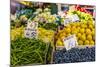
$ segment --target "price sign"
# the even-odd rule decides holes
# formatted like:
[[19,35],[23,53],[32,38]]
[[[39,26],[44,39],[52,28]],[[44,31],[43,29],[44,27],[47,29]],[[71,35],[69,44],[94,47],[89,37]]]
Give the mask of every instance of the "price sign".
[[68,50],[77,46],[78,45],[77,40],[75,35],[72,35],[68,37],[63,39],[64,45],[66,49],[67,50]]
[[38,27],[38,23],[34,22],[31,22],[29,21],[25,30],[24,34],[26,38],[34,38],[35,37],[36,38],[38,34],[36,33],[38,33],[37,29]]
[[69,24],[67,23],[71,22],[71,18],[66,18],[64,21],[64,25]]
[[75,14],[71,16],[72,22],[76,22],[79,21],[79,18],[77,14]]
[[64,21],[64,26],[69,23],[72,22],[76,22],[80,20],[77,14],[73,14],[75,15],[67,15],[65,20]]
[[25,32],[24,34],[26,38],[34,38],[35,37],[36,39],[37,35],[37,30],[35,29],[31,29],[27,28],[26,27]]

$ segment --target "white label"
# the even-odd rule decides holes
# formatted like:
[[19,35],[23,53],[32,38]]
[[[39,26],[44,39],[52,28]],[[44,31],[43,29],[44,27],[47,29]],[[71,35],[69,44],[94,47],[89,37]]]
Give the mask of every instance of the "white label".
[[26,27],[25,32],[24,34],[26,38],[34,38],[35,37],[36,39],[37,35],[37,30],[35,29],[31,29],[27,28]]
[[65,50],[68,50],[77,46],[78,43],[77,42],[76,36],[74,35],[72,35],[68,37],[63,39],[65,48],[67,49]]
[[77,14],[73,14],[75,15],[67,15],[65,20],[64,21],[64,25],[65,25],[71,22],[76,22],[80,20]]
[[80,21],[79,20],[79,18],[77,14],[75,14],[71,16],[72,20],[72,22]]
[[66,18],[64,21],[64,25],[69,24],[67,23],[71,22],[71,18]]
[[35,37],[36,39],[37,35],[38,31],[37,33],[38,23],[34,22],[28,22],[27,26],[25,30],[24,34],[26,38],[34,38]]

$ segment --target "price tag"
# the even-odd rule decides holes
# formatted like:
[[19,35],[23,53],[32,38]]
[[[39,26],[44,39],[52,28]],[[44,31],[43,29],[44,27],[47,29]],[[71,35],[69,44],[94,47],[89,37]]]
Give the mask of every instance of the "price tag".
[[71,22],[76,22],[80,20],[77,14],[73,14],[75,15],[67,15],[65,20],[64,21],[64,26]]
[[78,45],[77,40],[75,35],[72,35],[68,37],[63,39],[64,45],[66,49],[67,50],[68,50],[77,46]]
[[36,38],[37,36],[37,30],[35,29],[31,29],[27,28],[26,27],[25,32],[24,34],[26,38]]
[[37,27],[38,29],[38,23],[34,22],[31,22],[29,21],[25,30],[24,34],[26,38],[36,38],[38,34]]
[[69,24],[67,23],[71,22],[71,18],[66,18],[64,21],[64,25]]
[[76,22],[79,21],[79,18],[77,14],[75,14],[71,16],[72,22]]

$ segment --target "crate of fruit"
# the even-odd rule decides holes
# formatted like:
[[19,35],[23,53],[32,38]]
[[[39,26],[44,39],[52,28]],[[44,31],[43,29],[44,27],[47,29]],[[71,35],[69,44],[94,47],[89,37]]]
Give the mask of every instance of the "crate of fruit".
[[84,21],[72,22],[71,22],[65,25],[60,26],[60,28],[58,28],[58,30],[56,34],[55,35],[55,44],[58,49],[59,49],[60,46],[61,48],[65,46],[64,41],[64,39],[69,37],[73,35],[75,35],[76,38],[74,38],[77,42],[77,47],[81,48],[82,47],[90,47],[95,46],[95,25],[94,20],[89,20],[86,22],[87,21],[82,22]]

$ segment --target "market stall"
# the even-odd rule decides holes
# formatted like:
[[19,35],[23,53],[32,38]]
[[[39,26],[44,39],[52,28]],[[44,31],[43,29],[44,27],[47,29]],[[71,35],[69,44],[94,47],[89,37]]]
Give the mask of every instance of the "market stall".
[[[31,65],[50,64],[65,63],[84,62],[95,61],[95,6],[91,5],[91,6],[86,5],[68,4],[62,4],[50,3],[46,3],[27,1],[23,1],[21,2],[16,2],[16,9],[13,11],[16,13],[11,14],[11,65],[15,66],[26,65]],[[52,6],[56,5],[55,6],[55,7]]]

